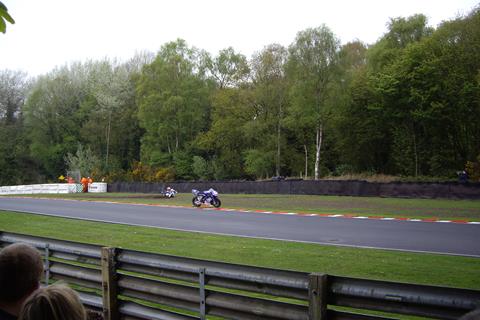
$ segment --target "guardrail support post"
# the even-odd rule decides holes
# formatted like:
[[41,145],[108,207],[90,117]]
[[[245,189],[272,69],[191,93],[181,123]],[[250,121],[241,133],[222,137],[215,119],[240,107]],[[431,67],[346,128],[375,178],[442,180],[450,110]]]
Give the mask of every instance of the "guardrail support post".
[[45,280],[45,285],[49,286],[50,270],[50,264],[49,257],[50,253],[49,250],[49,246],[48,242],[45,246],[45,266],[44,264],[45,272],[45,277],[44,282]]
[[103,247],[101,250],[102,283],[103,296],[103,316],[105,320],[118,320],[119,318],[118,310],[117,289],[116,257],[116,248],[108,247]]
[[206,318],[206,301],[205,282],[205,268],[200,268],[199,271],[199,281],[200,309],[200,318],[201,320],[205,320]]
[[309,275],[309,286],[308,290],[309,296],[309,320],[325,320],[327,311],[327,276],[328,275],[324,274],[313,273]]

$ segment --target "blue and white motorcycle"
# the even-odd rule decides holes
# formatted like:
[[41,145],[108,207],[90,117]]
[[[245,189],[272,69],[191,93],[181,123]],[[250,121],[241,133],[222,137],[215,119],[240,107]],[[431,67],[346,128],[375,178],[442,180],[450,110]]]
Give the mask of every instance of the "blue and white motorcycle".
[[220,207],[221,206],[221,202],[219,198],[218,197],[218,192],[211,188],[209,190],[203,191],[201,192],[195,189],[192,189],[192,193],[194,196],[192,200],[192,204],[196,207],[200,207],[202,204],[206,204],[211,205],[216,208]]
[[167,198],[171,198],[175,197],[175,196],[177,193],[178,192],[174,189],[170,187],[167,187],[165,192],[164,193],[165,197]]

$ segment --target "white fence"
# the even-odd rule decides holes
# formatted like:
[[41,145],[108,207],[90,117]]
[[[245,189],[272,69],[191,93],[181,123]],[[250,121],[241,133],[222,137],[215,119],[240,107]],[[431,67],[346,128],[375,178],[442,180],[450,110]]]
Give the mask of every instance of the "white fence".
[[[61,183],[59,184],[42,184],[26,185],[8,186],[4,186],[0,187],[0,195],[28,194],[61,194],[82,192],[82,184],[73,184]],[[89,187],[89,192],[107,192],[107,183],[92,183]]]

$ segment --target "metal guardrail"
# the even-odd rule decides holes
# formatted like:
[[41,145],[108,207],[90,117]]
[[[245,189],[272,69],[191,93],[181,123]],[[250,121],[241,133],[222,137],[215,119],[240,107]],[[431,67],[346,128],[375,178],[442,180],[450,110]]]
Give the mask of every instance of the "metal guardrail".
[[[0,246],[18,242],[30,243],[41,251],[45,260],[45,283],[61,280],[74,285],[79,290],[82,301],[89,308],[102,311],[105,319],[148,319],[169,320],[206,319],[211,316],[228,319],[245,319],[249,320],[266,319],[306,320],[329,319],[349,320],[358,319],[390,319],[396,315],[412,315],[435,319],[457,319],[466,313],[480,307],[480,291],[370,280],[255,267],[128,250],[4,232],[0,232]],[[388,316],[373,316],[371,311],[386,312]],[[338,311],[338,307],[354,308],[347,311]]]

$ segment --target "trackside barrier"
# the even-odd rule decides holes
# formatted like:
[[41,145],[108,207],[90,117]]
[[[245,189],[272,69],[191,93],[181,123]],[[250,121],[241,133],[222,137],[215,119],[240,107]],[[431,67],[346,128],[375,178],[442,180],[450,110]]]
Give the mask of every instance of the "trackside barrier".
[[28,194],[61,194],[81,192],[82,190],[82,184],[72,184],[63,183],[59,184],[40,184],[28,185],[6,186],[0,186],[0,195]]
[[125,182],[114,182],[108,184],[108,192],[160,193],[169,186],[182,193],[190,193],[192,189],[203,190],[213,188],[221,194],[291,194],[324,195],[356,196],[377,197],[422,198],[470,199],[480,199],[480,183],[458,183],[454,182],[436,183],[394,182],[388,183],[372,182],[353,180],[285,180],[281,181],[208,181],[202,182],[198,181],[159,183]]
[[94,183],[90,183],[88,187],[88,192],[93,193],[106,193],[107,191],[107,183],[99,182],[92,182]]
[[[248,266],[107,247],[5,232],[0,232],[0,243],[2,247],[15,242],[29,243],[41,251],[45,260],[45,283],[60,280],[76,285],[83,303],[90,309],[102,311],[106,320],[126,319],[147,319],[170,320],[206,319],[211,316],[227,319],[270,320],[274,319],[299,320],[337,319],[344,320],[367,319],[388,319],[400,315],[411,315],[434,319],[456,319],[468,312],[480,308],[480,291],[342,277],[323,274],[298,272]],[[353,308],[349,311],[334,311],[335,306]],[[378,316],[371,315],[370,311],[381,311],[389,314]]]

